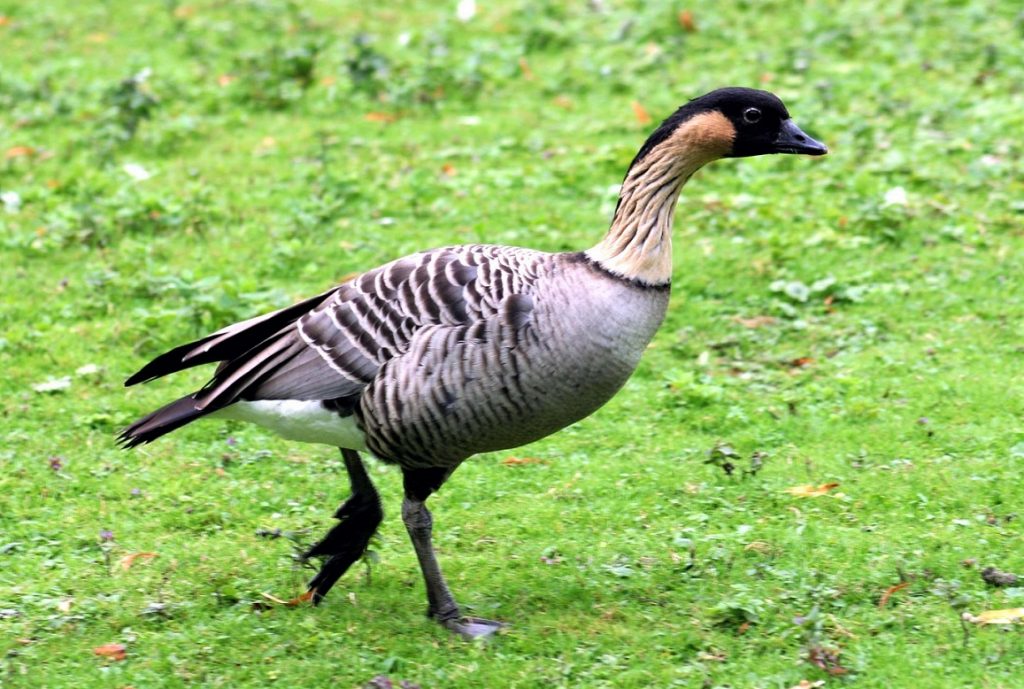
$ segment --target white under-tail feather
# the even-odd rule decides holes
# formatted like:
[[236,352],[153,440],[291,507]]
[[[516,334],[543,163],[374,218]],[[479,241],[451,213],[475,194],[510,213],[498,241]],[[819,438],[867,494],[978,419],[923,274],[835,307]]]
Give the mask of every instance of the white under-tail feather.
[[366,450],[364,433],[358,428],[354,415],[341,417],[337,412],[325,408],[319,400],[259,400],[255,401],[240,401],[208,415],[212,418],[229,419],[255,423],[268,429],[289,440],[323,444],[360,451]]

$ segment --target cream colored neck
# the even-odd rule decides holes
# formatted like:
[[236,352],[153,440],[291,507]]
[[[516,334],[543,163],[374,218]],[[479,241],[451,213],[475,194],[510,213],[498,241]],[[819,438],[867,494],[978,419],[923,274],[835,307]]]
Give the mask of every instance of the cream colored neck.
[[670,281],[672,270],[672,251],[671,236],[675,207],[681,189],[691,175],[707,163],[723,156],[730,150],[735,130],[725,117],[716,112],[701,113],[681,124],[672,135],[653,149],[640,161],[631,168],[621,188],[619,203],[610,228],[601,242],[587,252],[588,256],[614,273],[652,285],[666,284]]

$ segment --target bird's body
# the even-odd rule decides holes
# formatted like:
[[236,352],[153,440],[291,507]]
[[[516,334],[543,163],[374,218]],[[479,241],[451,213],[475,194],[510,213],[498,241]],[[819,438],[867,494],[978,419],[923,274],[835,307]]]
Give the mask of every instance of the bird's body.
[[367,272],[305,302],[229,327],[160,356],[128,380],[131,385],[204,363],[221,362],[211,381],[202,389],[150,414],[125,430],[121,437],[127,446],[141,445],[203,416],[240,419],[261,424],[290,439],[342,447],[354,494],[336,514],[342,522],[307,554],[330,558],[310,585],[316,601],[363,551],[381,518],[379,501],[356,453],[365,450],[404,470],[406,497],[402,512],[425,573],[431,616],[469,637],[493,631],[494,624],[463,619],[445,585],[430,546],[430,516],[422,502],[467,458],[476,453],[511,448],[542,438],[592,413],[614,395],[628,379],[664,317],[670,293],[672,216],[680,189],[697,169],[716,158],[774,152],[824,153],[824,147],[803,135],[773,95],[747,89],[724,89],[684,105],[649,138],[628,171],[611,228],[601,242],[586,252],[552,253],[494,245],[452,246],[411,255]]
[[[630,376],[666,312],[668,285],[651,285],[612,274],[582,253],[548,253],[506,246],[463,245],[414,254],[362,274],[339,286],[303,315],[284,323],[274,336],[265,338],[258,328],[251,347],[243,344],[245,367],[225,365],[206,388],[195,395],[196,414],[256,422],[289,439],[371,451],[377,458],[409,468],[454,467],[473,454],[519,446],[550,434],[592,413],[614,395]],[[234,340],[246,340],[247,328],[228,331]],[[135,438],[149,438],[142,427]]]

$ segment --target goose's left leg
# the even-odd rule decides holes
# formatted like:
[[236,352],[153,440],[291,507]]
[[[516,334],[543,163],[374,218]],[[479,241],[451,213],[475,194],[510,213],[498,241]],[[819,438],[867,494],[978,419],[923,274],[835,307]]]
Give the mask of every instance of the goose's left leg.
[[452,631],[467,639],[487,637],[505,625],[499,622],[479,618],[463,616],[442,574],[432,546],[432,516],[425,504],[425,500],[443,484],[452,471],[445,469],[403,470],[405,496],[402,507],[402,517],[417,555],[424,578],[428,600],[428,616]]
[[317,605],[341,576],[363,555],[383,516],[379,495],[369,478],[357,451],[342,448],[341,451],[350,480],[351,495],[334,514],[339,521],[321,541],[304,553],[303,558],[318,557],[326,558],[319,572],[309,583],[308,588],[313,604]]

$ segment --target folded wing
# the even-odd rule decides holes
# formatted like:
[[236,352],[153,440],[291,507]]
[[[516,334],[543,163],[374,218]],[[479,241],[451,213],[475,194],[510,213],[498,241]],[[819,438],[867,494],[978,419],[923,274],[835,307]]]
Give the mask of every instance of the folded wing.
[[270,400],[283,399],[341,401],[356,399],[388,360],[405,352],[417,331],[431,325],[466,325],[496,315],[504,298],[527,286],[529,274],[524,275],[515,254],[506,255],[503,247],[469,246],[434,250],[394,261],[308,300],[270,314],[232,325],[197,341],[176,348],[155,359],[126,381],[127,386],[205,363],[222,362],[211,380],[200,390],[144,418],[123,432],[121,438],[129,446],[152,440],[191,421],[241,400]]

